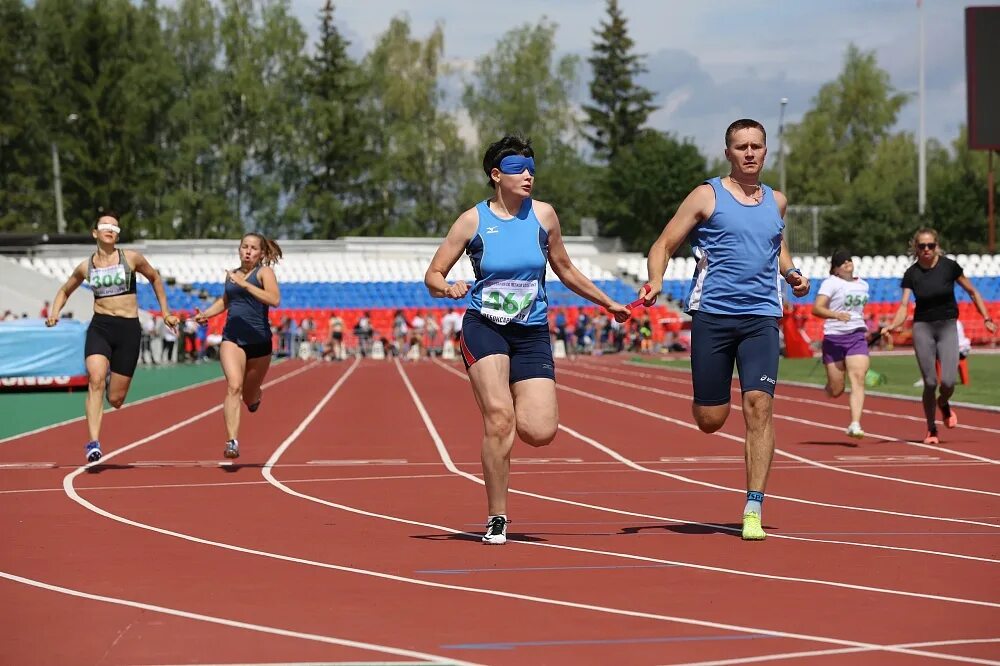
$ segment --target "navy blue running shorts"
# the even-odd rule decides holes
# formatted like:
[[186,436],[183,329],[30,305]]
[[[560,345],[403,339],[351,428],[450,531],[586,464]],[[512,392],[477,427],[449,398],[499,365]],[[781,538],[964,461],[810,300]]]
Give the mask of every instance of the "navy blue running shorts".
[[764,391],[773,397],[777,379],[779,352],[778,322],[775,317],[762,315],[719,315],[696,311],[692,313],[691,344],[691,363],[695,404],[709,406],[729,404],[734,363],[738,370],[742,392]]
[[498,325],[470,308],[466,311],[461,332],[460,344],[463,360],[467,369],[477,361],[489,355],[500,354],[508,356],[510,360],[509,382],[512,384],[526,379],[539,378],[555,379],[552,349],[548,325],[544,324],[528,326],[517,324]]

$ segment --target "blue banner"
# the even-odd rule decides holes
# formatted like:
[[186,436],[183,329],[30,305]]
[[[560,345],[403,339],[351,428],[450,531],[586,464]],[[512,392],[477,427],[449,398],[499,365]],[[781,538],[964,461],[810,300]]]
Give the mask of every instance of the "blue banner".
[[34,377],[86,375],[84,352],[87,324],[71,319],[62,319],[55,327],[47,328],[43,319],[20,319],[0,323],[0,377]]

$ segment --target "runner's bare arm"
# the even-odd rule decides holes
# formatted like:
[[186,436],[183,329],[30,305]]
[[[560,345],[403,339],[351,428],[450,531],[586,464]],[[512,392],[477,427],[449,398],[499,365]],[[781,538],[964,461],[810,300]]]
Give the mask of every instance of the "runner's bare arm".
[[59,287],[53,300],[46,322],[46,326],[53,326],[58,322],[61,311],[70,296],[86,279],[88,262],[84,261],[79,264],[73,271],[64,284]]
[[455,299],[463,298],[468,290],[468,285],[464,281],[460,280],[451,285],[447,281],[447,275],[461,256],[468,244],[475,234],[478,227],[478,214],[474,208],[464,212],[453,224],[446,237],[437,250],[425,274],[425,284],[432,297],[439,298],[445,297]]
[[621,322],[627,320],[631,312],[626,306],[615,301],[596,285],[573,264],[565,247],[561,233],[561,226],[556,212],[550,204],[534,200],[533,205],[537,217],[548,234],[548,260],[554,272],[565,286],[575,293],[608,310]]
[[179,318],[171,314],[161,276],[141,253],[133,251],[126,251],[126,261],[131,260],[134,271],[139,273],[148,279],[159,304],[164,324],[171,328],[176,327],[179,322]]
[[883,333],[894,331],[899,329],[905,321],[907,317],[908,308],[911,292],[910,288],[903,288],[900,304],[891,322],[882,329]]
[[710,217],[714,210],[715,200],[714,191],[711,185],[703,184],[694,189],[684,200],[674,215],[665,226],[660,235],[649,249],[647,258],[648,286],[644,286],[639,293],[648,306],[655,302],[656,297],[662,290],[663,277],[669,260],[695,227],[699,223]]

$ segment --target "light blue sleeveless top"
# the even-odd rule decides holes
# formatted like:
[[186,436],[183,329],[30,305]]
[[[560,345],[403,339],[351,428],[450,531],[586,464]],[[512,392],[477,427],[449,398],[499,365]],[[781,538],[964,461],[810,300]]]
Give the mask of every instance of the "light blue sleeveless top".
[[698,311],[724,315],[761,315],[778,317],[782,315],[781,290],[782,279],[778,270],[778,258],[785,226],[771,188],[762,184],[762,201],[755,205],[742,204],[722,186],[720,177],[704,181],[711,185],[715,194],[715,209],[710,217],[696,226],[689,236],[697,266],[692,281],[686,308],[688,312]]
[[475,236],[468,243],[466,251],[472,262],[476,280],[471,292],[471,308],[497,324],[547,325],[547,296],[545,286],[545,278],[548,256],[548,234],[534,214],[531,198],[526,198],[515,216],[509,219],[502,219],[491,211],[486,200],[477,204],[478,226]]

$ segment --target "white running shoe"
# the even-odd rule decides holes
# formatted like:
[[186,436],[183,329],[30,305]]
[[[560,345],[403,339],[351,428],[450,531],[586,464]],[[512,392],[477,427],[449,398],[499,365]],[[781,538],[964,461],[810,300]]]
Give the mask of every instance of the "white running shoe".
[[490,516],[486,526],[486,532],[482,539],[483,543],[494,545],[502,545],[506,543],[506,537],[507,527],[509,522],[505,516],[499,515]]
[[859,423],[853,422],[847,427],[846,433],[850,438],[860,439],[864,438],[865,434]]

